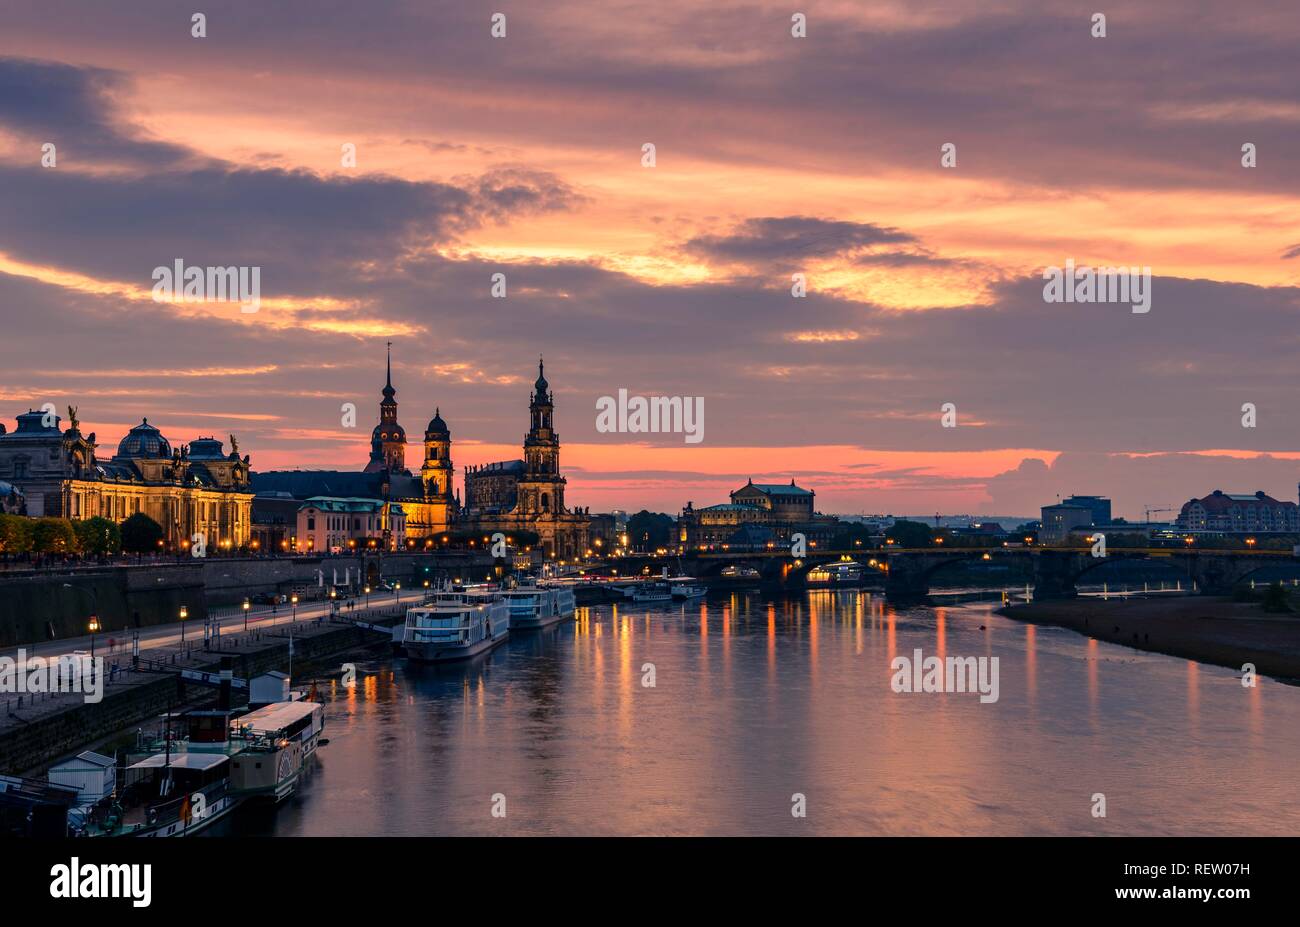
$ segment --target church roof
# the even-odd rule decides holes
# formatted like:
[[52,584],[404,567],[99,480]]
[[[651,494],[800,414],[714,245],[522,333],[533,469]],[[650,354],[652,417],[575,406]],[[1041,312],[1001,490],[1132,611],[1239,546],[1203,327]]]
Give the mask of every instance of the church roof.
[[525,468],[525,461],[517,460],[491,462],[479,466],[474,470],[470,472],[471,476],[485,471],[494,472],[517,473],[522,473]]
[[440,408],[435,408],[435,417],[431,419],[426,430],[426,435],[436,435],[449,437],[450,433],[445,422],[440,415]]
[[278,471],[256,472],[250,474],[250,484],[256,493],[287,493],[295,498],[305,500],[314,496],[374,499],[384,499],[383,486],[386,481],[389,485],[388,499],[423,497],[423,489],[420,479],[408,475],[381,471],[372,472],[352,471]]

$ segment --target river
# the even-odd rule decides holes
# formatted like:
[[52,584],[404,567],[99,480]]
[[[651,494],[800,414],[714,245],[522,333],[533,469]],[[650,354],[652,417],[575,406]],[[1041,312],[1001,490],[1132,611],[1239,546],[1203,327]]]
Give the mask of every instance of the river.
[[[772,834],[776,835],[1293,834],[1300,832],[1300,689],[1265,678],[1249,689],[1229,670],[1093,641],[1066,630],[1028,625],[995,615],[990,604],[895,609],[866,592],[813,592],[785,599],[736,594],[683,605],[580,608],[577,621],[517,635],[490,655],[453,667],[417,667],[375,651],[355,655],[356,685],[346,688],[336,675],[318,677],[328,739],[296,795],[274,811],[243,810],[216,833],[298,835]],[[971,692],[895,692],[891,660],[919,649],[924,655],[998,658],[998,700],[992,703]]]

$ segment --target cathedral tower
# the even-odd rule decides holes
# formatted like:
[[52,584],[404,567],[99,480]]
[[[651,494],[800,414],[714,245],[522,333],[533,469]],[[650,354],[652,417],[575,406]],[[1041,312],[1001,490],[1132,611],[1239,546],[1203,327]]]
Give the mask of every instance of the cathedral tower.
[[451,459],[451,437],[446,424],[440,414],[440,409],[436,409],[434,418],[429,422],[424,438],[424,461],[421,474],[426,499],[436,499],[449,500],[452,494],[452,478],[454,471]]
[[388,342],[387,384],[382,391],[383,398],[380,404],[380,421],[373,431],[372,436],[370,460],[363,472],[377,472],[383,470],[406,473],[405,462],[406,435],[403,428],[397,421],[397,405],[391,379],[391,342]]
[[543,362],[539,358],[539,375],[530,402],[531,427],[524,441],[524,470],[520,477],[518,491],[518,510],[529,514],[552,513],[561,515],[564,511],[563,494],[566,480],[559,475],[559,439],[553,428],[553,395],[545,378]]

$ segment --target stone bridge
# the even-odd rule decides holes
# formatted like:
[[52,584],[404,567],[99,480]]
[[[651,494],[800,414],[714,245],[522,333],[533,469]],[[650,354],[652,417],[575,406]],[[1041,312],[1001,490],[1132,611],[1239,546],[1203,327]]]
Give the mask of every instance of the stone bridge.
[[945,566],[966,561],[982,560],[987,553],[989,560],[1006,562],[1008,558],[1032,558],[1033,592],[1035,599],[1061,599],[1076,597],[1078,584],[1091,572],[1107,564],[1119,561],[1136,561],[1167,565],[1184,574],[1195,593],[1207,595],[1227,595],[1237,585],[1248,580],[1262,568],[1300,563],[1289,551],[1202,550],[1165,548],[1111,549],[1105,557],[1093,557],[1090,549],[1016,548],[991,550],[954,549],[942,551],[931,549],[887,553],[886,596],[895,601],[919,600],[927,595],[934,575]]
[[928,595],[934,575],[944,568],[964,562],[988,561],[1005,563],[1012,559],[1031,558],[1034,596],[1039,599],[1071,598],[1077,594],[1077,585],[1090,571],[1119,560],[1142,561],[1170,566],[1183,573],[1197,594],[1224,595],[1264,567],[1294,565],[1300,570],[1300,560],[1289,551],[1211,550],[1165,548],[1111,549],[1106,557],[1093,557],[1089,548],[954,548],[886,549],[877,550],[821,551],[796,559],[786,551],[728,552],[711,551],[679,555],[624,557],[621,573],[641,572],[646,566],[657,575],[664,567],[707,580],[720,580],[729,566],[757,571],[760,583],[793,588],[802,587],[811,568],[850,558],[866,566],[871,559],[882,564],[886,596],[893,601],[919,601]]

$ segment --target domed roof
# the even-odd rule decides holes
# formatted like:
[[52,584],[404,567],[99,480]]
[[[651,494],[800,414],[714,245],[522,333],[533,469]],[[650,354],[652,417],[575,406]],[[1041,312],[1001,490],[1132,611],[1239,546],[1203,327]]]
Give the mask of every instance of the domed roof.
[[444,436],[449,436],[449,431],[447,426],[440,414],[440,408],[435,408],[435,418],[431,419],[426,430],[426,435],[431,436],[435,435]]
[[549,390],[549,385],[544,376],[544,368],[542,359],[539,357],[539,376],[535,383],[535,390],[539,395],[543,395]]
[[213,437],[201,437],[193,440],[189,446],[189,459],[194,460],[209,460],[224,459],[223,442]]
[[131,429],[119,444],[116,457],[129,459],[142,458],[171,458],[172,449],[168,441],[155,426],[149,425],[146,418],[138,425]]

